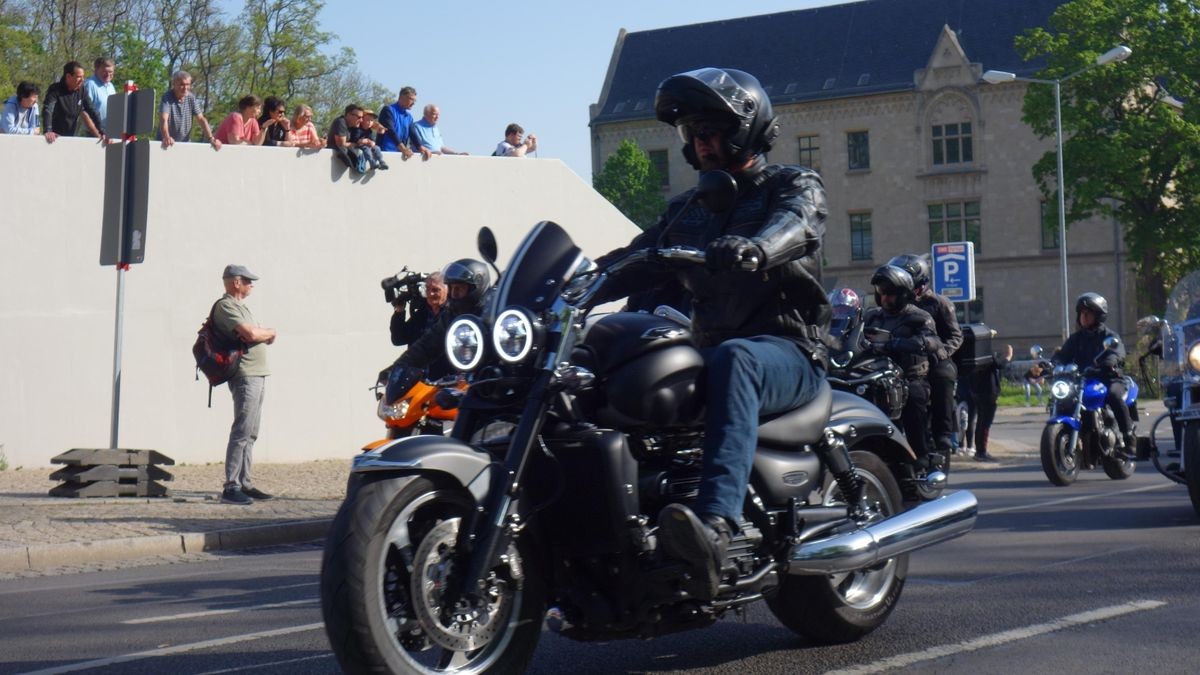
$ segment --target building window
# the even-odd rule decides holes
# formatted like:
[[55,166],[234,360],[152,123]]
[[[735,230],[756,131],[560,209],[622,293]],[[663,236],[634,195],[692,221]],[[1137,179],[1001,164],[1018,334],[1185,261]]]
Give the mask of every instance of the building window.
[[850,229],[851,255],[851,261],[872,261],[873,253],[871,218],[870,213],[849,214]]
[[864,170],[870,168],[869,138],[869,132],[865,131],[847,132],[848,168],[851,170]]
[[928,205],[928,214],[930,238],[930,244],[946,242],[969,241],[973,242],[975,255],[982,254],[980,210],[980,202],[976,201],[967,202],[948,202]]
[[935,125],[932,128],[933,154],[933,165],[939,165],[965,163],[973,162],[973,154],[971,124],[967,122],[957,124]]
[[647,153],[651,163],[658,173],[660,181],[659,187],[664,190],[668,190],[670,185],[669,174],[669,156],[667,150],[650,150]]
[[1059,247],[1059,228],[1057,220],[1052,214],[1046,201],[1041,201],[1040,206],[1041,240],[1041,248],[1045,250],[1057,250]]
[[821,162],[819,142],[819,137],[815,135],[801,136],[798,138],[799,154],[799,165],[807,167],[819,172]]
[[954,304],[957,321],[961,324],[972,323],[985,323],[984,312],[983,287],[975,287],[975,300],[968,302],[955,302]]

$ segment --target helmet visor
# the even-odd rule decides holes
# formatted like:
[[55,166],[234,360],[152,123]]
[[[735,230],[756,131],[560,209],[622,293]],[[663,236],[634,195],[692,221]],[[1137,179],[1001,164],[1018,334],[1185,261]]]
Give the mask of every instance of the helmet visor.
[[691,116],[679,120],[675,126],[677,133],[684,144],[691,145],[696,137],[702,141],[707,141],[713,138],[728,140],[738,128],[738,124],[732,121],[715,118],[711,116]]
[[744,111],[752,114],[756,105],[754,96],[725,71],[717,68],[702,68],[681,74],[684,77],[691,77],[706,86],[729,104],[732,111],[737,112]]

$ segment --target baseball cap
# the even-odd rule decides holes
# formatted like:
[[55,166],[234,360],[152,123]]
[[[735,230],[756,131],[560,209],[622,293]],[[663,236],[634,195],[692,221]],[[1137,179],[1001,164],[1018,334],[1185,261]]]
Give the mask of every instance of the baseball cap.
[[241,277],[253,281],[259,280],[259,277],[251,272],[248,268],[242,265],[230,264],[225,267],[223,273],[223,278]]

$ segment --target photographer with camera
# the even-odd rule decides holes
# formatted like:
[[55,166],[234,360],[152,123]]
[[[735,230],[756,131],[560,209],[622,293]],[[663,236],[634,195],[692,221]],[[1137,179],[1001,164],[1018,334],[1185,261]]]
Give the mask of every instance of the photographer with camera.
[[386,300],[395,308],[390,323],[391,343],[396,346],[403,346],[412,343],[432,327],[446,301],[446,289],[439,271],[428,274],[411,271],[404,268],[400,272],[381,281]]

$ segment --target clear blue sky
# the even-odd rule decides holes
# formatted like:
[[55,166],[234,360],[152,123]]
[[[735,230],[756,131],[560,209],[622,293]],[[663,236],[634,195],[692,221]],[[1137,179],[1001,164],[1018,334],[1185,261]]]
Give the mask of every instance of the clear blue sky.
[[839,0],[749,0],[742,2],[707,0],[606,0],[602,2],[531,0],[408,3],[391,0],[363,0],[353,3],[331,0],[320,15],[322,28],[338,35],[338,43],[354,48],[360,70],[392,91],[392,101],[401,86],[412,85],[419,91],[414,118],[426,103],[437,103],[441,110],[440,126],[448,146],[475,155],[490,154],[502,137],[505,125],[515,121],[539,137],[539,158],[558,158],[589,183],[591,174],[588,106],[597,102],[619,30],[636,31],[836,4]]

